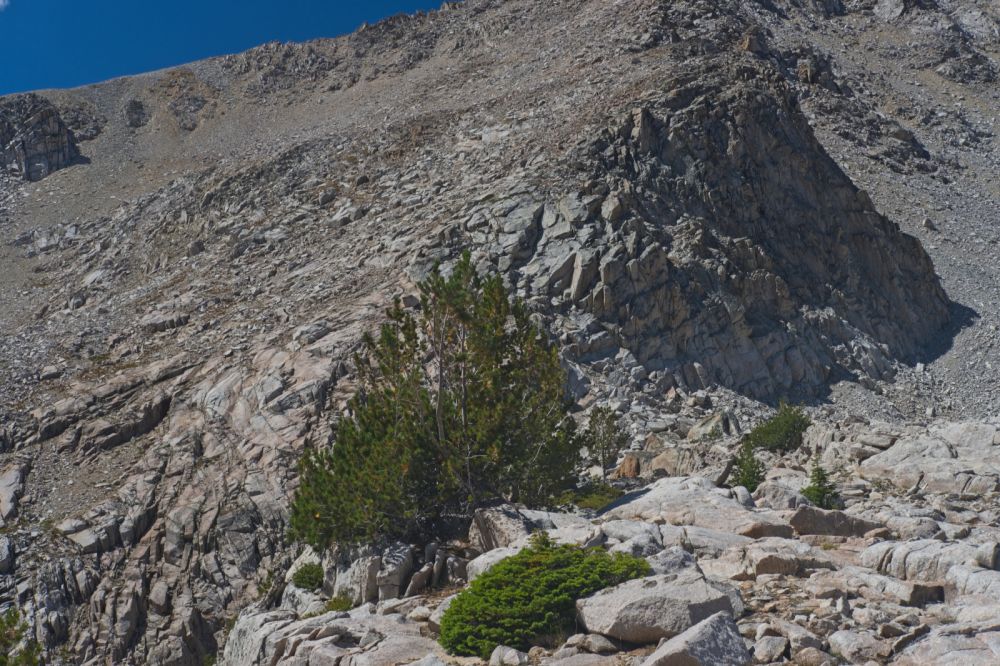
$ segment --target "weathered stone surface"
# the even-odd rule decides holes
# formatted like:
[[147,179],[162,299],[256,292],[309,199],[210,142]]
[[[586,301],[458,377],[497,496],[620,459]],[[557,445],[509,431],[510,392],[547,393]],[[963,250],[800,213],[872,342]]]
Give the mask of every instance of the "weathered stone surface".
[[155,333],[162,332],[181,327],[187,324],[190,318],[188,314],[176,312],[154,312],[147,315],[140,320],[140,326],[146,331],[150,333]]
[[960,423],[956,424],[938,424],[919,436],[902,438],[885,451],[866,459],[861,465],[861,474],[868,479],[884,479],[902,489],[909,489],[917,485],[929,492],[951,492],[976,496],[1000,489],[1000,449],[994,444],[998,431],[995,425]]
[[801,651],[809,649],[822,649],[823,645],[822,640],[810,631],[793,622],[776,618],[769,623],[774,630],[789,641],[791,654],[794,658],[798,658],[798,655]]
[[[51,115],[17,123],[24,160],[0,178],[0,470],[22,457],[34,465],[6,535],[17,549],[16,576],[0,575],[0,606],[18,605],[51,659],[65,650],[73,663],[203,664],[227,637],[227,622],[250,603],[274,609],[297,547],[285,538],[300,453],[329,445],[357,387],[353,355],[397,295],[406,309],[420,307],[412,279],[468,249],[480,270],[497,273],[559,347],[578,406],[616,408],[635,446],[623,460],[644,475],[702,475],[715,481],[737,442],[722,413],[750,426],[768,411],[753,396],[826,399],[828,381],[839,382],[829,402],[807,408],[826,431],[790,454],[761,453],[776,482],[798,490],[814,453],[832,470],[851,512],[887,524],[874,538],[994,542],[996,424],[923,427],[868,419],[995,412],[996,392],[993,220],[995,17],[989,2],[909,4],[893,22],[869,21],[872,2],[779,1],[764,9],[743,3],[645,0],[554,2],[449,2],[442,11],[395,18],[336,40],[267,45],[243,54],[77,90],[45,93],[78,140],[91,139],[79,164],[38,184],[22,182],[67,161]],[[816,598],[799,568],[800,548],[749,549],[751,537],[794,536],[782,511],[802,504],[793,492],[750,503],[744,493],[681,480],[640,518],[660,528],[611,537],[600,525],[633,516],[587,514],[583,522],[530,524],[562,541],[643,554],[681,548],[648,555],[659,573],[681,574],[734,548],[761,554],[744,584],[753,622],[796,618],[822,641],[841,629],[918,642],[917,627],[947,624],[993,595],[990,570],[954,563],[944,580],[960,598],[934,608],[896,604],[938,584],[869,578],[857,595]],[[272,633],[298,661],[347,665],[381,645],[392,664],[427,656],[408,651],[409,626],[333,643],[300,624],[301,634]],[[406,617],[465,576],[462,534],[435,535],[448,556],[430,558],[418,542],[407,592],[417,593],[433,559],[429,596],[376,607]],[[383,552],[376,548],[338,563],[327,553],[324,598],[340,590],[357,602],[377,595]],[[926,437],[946,445],[921,462],[879,459],[901,442]],[[838,565],[857,564],[859,538],[807,541]],[[141,325],[148,313],[191,315],[186,325],[172,319]],[[316,604],[288,593],[287,604],[302,613]],[[948,304],[935,273],[962,293]],[[869,485],[852,477],[872,458]],[[62,373],[41,383],[37,373],[50,365]],[[601,657],[564,654],[566,666]],[[963,76],[978,85],[938,86]],[[877,211],[894,211],[899,228]]]
[[72,133],[65,125],[56,108],[47,99],[35,94],[24,94],[0,99],[0,167],[13,170],[26,180],[33,181],[41,180],[51,173],[71,165],[80,155]]
[[790,518],[789,522],[798,534],[805,535],[862,536],[872,530],[884,527],[882,524],[835,510],[825,510],[810,506],[800,506]]
[[521,548],[497,548],[483,554],[469,562],[467,569],[467,578],[471,582],[498,562],[519,552]]
[[698,664],[711,664],[715,666],[745,666],[751,663],[751,656],[744,643],[731,614],[727,612],[718,612],[667,641],[642,662],[643,666],[688,666]]
[[716,578],[738,580],[753,580],[759,576],[776,575],[804,577],[818,569],[832,569],[835,565],[822,552],[796,540],[773,538],[767,538],[754,541],[744,546],[738,546],[725,551],[718,559],[702,560],[699,564],[706,574]]
[[698,573],[692,571],[633,580],[601,591],[591,596],[577,601],[577,614],[582,627],[590,632],[633,643],[647,643],[674,636],[719,611],[740,612],[742,608],[734,607],[731,592],[708,581]]
[[376,583],[378,587],[378,596],[379,600],[393,599],[399,597],[405,590],[414,566],[413,552],[408,544],[397,543],[384,550],[381,555],[380,569],[376,577]]
[[784,637],[774,636],[765,636],[755,642],[753,649],[754,664],[767,664],[779,661],[782,657],[788,648],[788,641]]
[[885,658],[891,653],[891,644],[879,639],[871,633],[845,630],[840,630],[830,635],[828,639],[831,651],[847,659],[850,663],[861,664]]
[[296,619],[295,615],[286,611],[259,612],[250,609],[239,617],[226,644],[221,663],[230,666],[292,666],[296,664],[331,664],[341,657],[354,666],[377,666],[387,664],[409,663],[437,653],[438,649],[435,642],[420,635],[419,626],[397,615],[381,615],[328,613],[305,619]]
[[501,645],[496,647],[491,654],[489,661],[489,666],[523,666],[530,663],[528,655],[515,649]]
[[520,514],[514,507],[503,506],[487,509],[479,509],[475,512],[469,534],[469,540],[473,547],[484,553],[497,548],[507,547],[528,535],[532,528],[531,520]]
[[662,479],[633,494],[626,496],[604,515],[609,519],[664,521],[676,526],[696,526],[754,538],[770,536],[792,537],[792,528],[775,513],[767,510],[750,510],[724,491],[716,488],[712,482],[700,477]]
[[962,666],[988,666],[1000,662],[1000,627],[994,622],[981,625],[965,625],[947,626],[932,630],[924,637],[904,649],[892,662],[896,666],[949,666],[955,663],[956,656],[960,654]]
[[6,575],[14,572],[16,548],[8,536],[0,536],[0,575]]
[[16,463],[7,467],[0,476],[0,526],[12,519],[17,513],[18,503],[24,491],[24,484],[28,469],[27,465]]
[[919,606],[944,601],[944,590],[942,586],[902,580],[879,574],[867,568],[848,566],[836,571],[818,571],[810,577],[809,587],[818,598],[837,598],[845,592],[857,594],[872,601],[887,601],[906,606]]
[[754,501],[758,507],[771,509],[779,511],[796,508],[810,504],[807,499],[796,490],[777,482],[767,481],[760,484],[753,494]]
[[883,542],[872,545],[861,553],[861,563],[866,567],[902,580],[928,582],[941,582],[945,580],[949,571],[953,566],[962,565],[984,566],[995,570],[1000,562],[997,557],[1000,552],[995,543],[978,546],[959,542],[943,542],[935,540],[918,540],[907,542]]

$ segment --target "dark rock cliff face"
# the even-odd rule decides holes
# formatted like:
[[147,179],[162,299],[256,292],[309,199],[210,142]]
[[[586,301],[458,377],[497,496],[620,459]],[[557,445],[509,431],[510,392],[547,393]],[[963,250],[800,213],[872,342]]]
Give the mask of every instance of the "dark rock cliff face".
[[14,171],[28,181],[39,181],[54,171],[67,167],[80,157],[73,133],[67,128],[55,106],[37,94],[27,94],[0,99],[0,167]]
[[912,357],[949,321],[948,300],[921,245],[876,211],[866,193],[858,189],[820,147],[789,89],[763,66],[752,62],[719,69],[647,102],[606,130],[587,149],[598,179],[576,197],[583,205],[574,219],[570,204],[553,205],[535,255],[523,269],[527,291],[556,298],[561,311],[577,308],[597,317],[602,330],[578,334],[571,349],[579,360],[592,361],[627,348],[646,372],[656,373],[664,387],[700,388],[720,384],[761,399],[817,390],[839,375],[882,379],[892,374],[890,359]]

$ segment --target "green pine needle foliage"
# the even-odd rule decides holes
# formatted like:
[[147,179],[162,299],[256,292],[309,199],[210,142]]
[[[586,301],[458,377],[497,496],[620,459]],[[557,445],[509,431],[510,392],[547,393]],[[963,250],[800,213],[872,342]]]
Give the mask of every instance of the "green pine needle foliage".
[[763,464],[757,459],[752,446],[748,441],[744,441],[736,457],[732,472],[732,486],[744,486],[752,494],[765,479],[765,472]]
[[325,606],[325,611],[330,612],[334,611],[343,612],[351,610],[354,606],[352,599],[344,595],[338,595],[328,600]]
[[612,555],[598,548],[584,549],[570,545],[557,545],[542,531],[535,535],[529,547],[495,565],[476,579],[453,600],[442,618],[439,642],[451,653],[488,659],[496,646],[503,645],[526,651],[534,645],[552,645],[574,631],[576,600],[613,585],[649,574],[649,564],[643,559],[620,553]]
[[578,488],[564,492],[556,501],[556,505],[573,505],[581,509],[587,509],[599,511],[624,495],[622,490],[603,482],[592,482]]
[[840,497],[835,485],[826,471],[820,464],[818,457],[814,458],[810,474],[810,484],[802,489],[801,494],[816,506],[823,509],[835,509],[840,503]]
[[324,572],[322,566],[317,563],[305,563],[292,574],[292,583],[297,587],[304,590],[313,591],[318,590],[322,587],[324,580]]
[[744,438],[753,448],[781,452],[788,452],[797,449],[802,443],[804,433],[811,424],[810,420],[801,408],[789,406],[785,403],[781,403],[777,414],[763,423],[757,426]]
[[582,443],[587,448],[594,463],[600,466],[602,471],[602,478],[605,478],[606,470],[615,462],[620,451],[629,444],[629,435],[620,427],[618,414],[613,410],[607,407],[599,407],[592,410],[587,427],[582,435]]
[[28,630],[27,625],[23,623],[17,610],[12,608],[0,616],[0,666],[37,666],[39,662],[40,649],[37,643],[33,641],[24,641],[25,634]]
[[566,379],[556,349],[531,320],[525,303],[509,297],[499,276],[480,277],[466,254],[447,276],[436,271],[420,285],[421,307],[417,315],[404,311],[397,301],[377,336],[367,336],[356,363],[360,389],[350,403],[349,416],[336,423],[333,446],[310,449],[300,462],[300,484],[292,505],[291,536],[321,549],[333,543],[354,544],[385,538],[418,536],[443,515],[469,515],[477,504],[494,498],[541,506],[570,484],[578,459],[579,439],[567,414]]

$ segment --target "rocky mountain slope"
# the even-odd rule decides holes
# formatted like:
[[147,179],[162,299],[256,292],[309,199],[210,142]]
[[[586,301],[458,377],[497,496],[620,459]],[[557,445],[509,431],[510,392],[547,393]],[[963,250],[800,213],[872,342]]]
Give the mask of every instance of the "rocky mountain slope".
[[[269,44],[241,54],[83,88],[0,99],[0,603],[20,606],[52,658],[71,663],[198,664],[218,653],[232,663],[337,663],[336,635],[358,663],[406,663],[426,655],[438,592],[399,603],[369,593],[373,579],[393,572],[383,552],[327,562],[331,587],[379,604],[380,616],[356,610],[343,629],[308,615],[310,600],[279,584],[299,551],[285,540],[287,508],[302,447],[330,440],[330,424],[352,392],[351,353],[395,296],[407,296],[430,267],[468,249],[481,269],[499,271],[559,342],[580,409],[607,403],[622,411],[635,442],[619,468],[624,477],[668,473],[634,511],[598,518],[535,516],[521,527],[564,529],[650,557],[679,544],[683,574],[740,587],[728,608],[759,655],[772,648],[775,662],[812,649],[855,663],[944,663],[949,650],[966,649],[991,664],[989,610],[995,608],[997,449],[1000,302],[998,151],[1000,15],[991,3],[887,0],[662,1],[646,0],[470,0],[424,15],[393,18],[341,38],[298,45]],[[815,423],[805,450],[770,462],[773,490],[755,498],[703,484],[718,477],[739,436],[780,398],[809,403]],[[838,470],[848,517],[810,514],[797,497],[812,452]],[[459,548],[411,558],[441,583],[461,581],[465,562],[522,535]],[[424,651],[411,659],[363,650],[369,630]],[[306,637],[332,656],[296,662],[277,631]]]

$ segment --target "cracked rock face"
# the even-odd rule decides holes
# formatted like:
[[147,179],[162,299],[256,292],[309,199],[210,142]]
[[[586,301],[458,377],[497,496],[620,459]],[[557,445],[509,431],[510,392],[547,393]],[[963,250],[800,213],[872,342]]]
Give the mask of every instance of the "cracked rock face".
[[[833,651],[860,663],[946,663],[951,649],[991,662],[997,593],[998,404],[996,214],[996,8],[986,2],[608,0],[470,0],[307,44],[269,44],[235,55],[80,89],[0,98],[0,608],[17,604],[47,652],[80,663],[200,665],[214,656],[233,664],[441,664],[432,642],[450,593],[526,544],[528,532],[545,528],[555,540],[647,557],[656,576],[599,603],[621,615],[618,624],[588,615],[589,633],[531,658],[569,666],[649,656],[621,653],[619,640],[684,636],[661,655],[665,663],[701,653],[742,661],[732,622],[758,662],[834,663]],[[630,495],[600,515],[486,509],[454,539],[309,554],[287,542],[287,516],[303,448],[327,445],[354,389],[352,356],[395,298],[415,308],[414,281],[468,249],[479,269],[499,272],[559,347],[581,418],[595,405],[617,409],[630,443],[610,474]],[[808,399],[812,425],[799,452],[762,454],[768,478],[755,493],[723,487],[738,439],[782,397]],[[846,506],[836,512],[816,509],[800,494],[815,456],[833,473]],[[306,560],[326,569],[322,590],[298,590],[288,574]],[[325,605],[340,596],[358,606],[345,616]]]
[[578,360],[595,361],[626,347],[646,371],[665,374],[665,384],[695,389],[719,384],[758,398],[819,390],[830,381],[847,375],[879,379],[893,376],[891,359],[913,357],[949,322],[948,300],[920,243],[876,212],[866,194],[858,190],[820,147],[789,90],[765,68],[741,62],[738,69],[750,82],[735,84],[736,70],[706,71],[694,82],[683,82],[605,130],[583,151],[596,159],[600,181],[590,181],[589,190],[543,204],[518,204],[496,223],[498,268],[507,268],[532,297],[553,298],[564,312],[576,308],[595,317],[610,336],[579,336],[568,349]]
[[15,173],[25,180],[32,181],[41,180],[53,172],[71,165],[80,155],[74,135],[65,125],[57,108],[44,98],[34,94],[27,94],[0,99],[0,166]]

